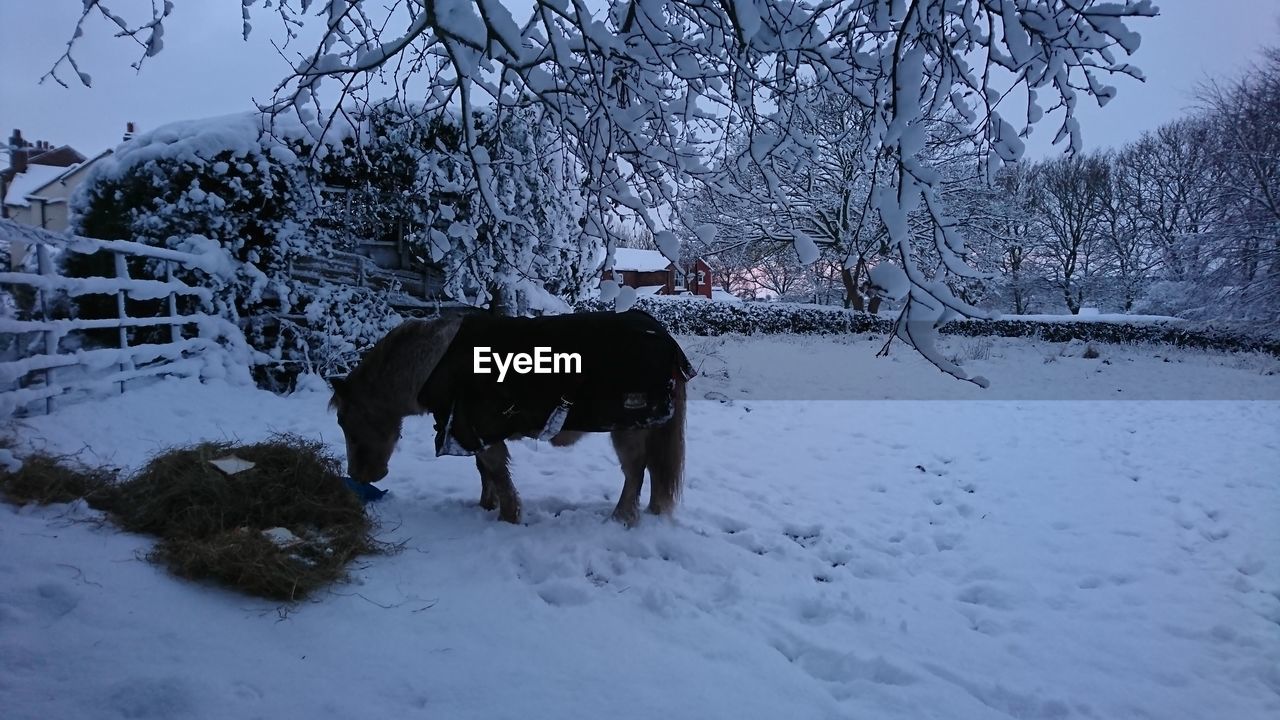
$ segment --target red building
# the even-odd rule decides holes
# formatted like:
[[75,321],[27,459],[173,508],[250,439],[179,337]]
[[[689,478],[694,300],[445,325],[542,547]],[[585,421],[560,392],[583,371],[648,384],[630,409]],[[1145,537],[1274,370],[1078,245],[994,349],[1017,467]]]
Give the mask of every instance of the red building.
[[641,295],[652,294],[675,295],[676,283],[676,266],[658,251],[629,248],[615,248],[613,269],[604,271],[602,280],[616,280],[620,286],[634,287]]
[[697,258],[687,272],[686,287],[691,294],[711,299],[713,288],[713,276],[711,267],[701,258]]
[[713,290],[712,269],[703,259],[697,258],[685,271],[685,287],[680,288],[676,265],[658,251],[629,248],[616,248],[613,270],[603,272],[602,280],[616,280],[619,285],[635,288],[639,295],[673,295],[686,293],[711,299]]

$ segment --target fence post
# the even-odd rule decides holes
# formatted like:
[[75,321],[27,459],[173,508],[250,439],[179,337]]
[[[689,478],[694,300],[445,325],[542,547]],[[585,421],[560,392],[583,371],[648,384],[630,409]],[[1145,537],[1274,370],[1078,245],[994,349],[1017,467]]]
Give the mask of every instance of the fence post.
[[[36,245],[39,275],[49,277],[55,274],[48,246],[38,241]],[[50,295],[51,291],[42,287],[38,291],[41,319],[46,322],[50,321],[52,312]],[[43,332],[45,343],[45,352],[49,355],[58,355],[58,339],[56,331],[47,328]],[[44,370],[46,388],[51,389],[55,387],[56,369],[51,367]],[[56,406],[54,396],[46,397],[45,409],[47,414],[52,412]]]
[[[170,320],[170,336],[171,342],[177,343],[183,339],[182,330],[182,326],[175,321],[178,316],[177,299],[177,294],[171,291],[168,296],[168,313]],[[171,284],[173,280],[173,260],[164,260],[166,282]]]
[[[121,350],[127,350],[129,346],[128,337],[128,330],[125,323],[128,318],[126,303],[126,295],[124,289],[116,291],[117,316],[120,321],[118,328],[118,343]],[[129,275],[125,255],[120,252],[113,252],[115,274],[118,279],[128,279]],[[119,366],[122,373],[131,368],[122,360]],[[121,394],[125,391],[125,382],[123,378],[119,383]]]

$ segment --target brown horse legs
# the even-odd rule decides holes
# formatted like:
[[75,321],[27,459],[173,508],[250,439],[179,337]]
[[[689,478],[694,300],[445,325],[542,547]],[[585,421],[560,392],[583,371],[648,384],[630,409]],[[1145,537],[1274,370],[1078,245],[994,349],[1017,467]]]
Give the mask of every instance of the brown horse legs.
[[625,477],[624,485],[621,495],[612,515],[614,519],[628,526],[634,526],[638,520],[639,499],[644,482],[646,463],[646,439],[648,432],[644,430],[612,431],[611,437]]
[[481,494],[479,504],[484,510],[491,511],[498,507],[499,501],[495,490],[489,479],[481,460],[477,456],[476,461],[476,465],[480,475],[481,483]]
[[519,496],[511,480],[509,468],[509,453],[505,442],[497,442],[476,455],[476,464],[481,476],[482,491],[480,505],[487,510],[498,507],[500,520],[518,525],[521,518],[521,508]]

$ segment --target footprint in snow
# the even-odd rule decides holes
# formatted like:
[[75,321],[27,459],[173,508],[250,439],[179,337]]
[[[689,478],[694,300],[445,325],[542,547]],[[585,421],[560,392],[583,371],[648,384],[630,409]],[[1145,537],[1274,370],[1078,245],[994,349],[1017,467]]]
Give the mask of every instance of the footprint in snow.
[[113,716],[140,720],[190,717],[196,709],[195,694],[188,680],[178,677],[136,678],[117,683],[99,707],[106,712],[107,717]]
[[789,526],[784,529],[784,534],[794,542],[802,547],[807,548],[811,547],[821,541],[822,535],[820,526]]
[[557,607],[572,607],[587,604],[591,599],[588,590],[580,585],[564,580],[555,580],[544,583],[538,587],[536,591],[539,597],[549,605]]
[[956,597],[960,602],[972,605],[977,605],[999,610],[1008,610],[1013,608],[1015,604],[1013,596],[1006,591],[993,585],[982,583],[976,583],[961,590]]

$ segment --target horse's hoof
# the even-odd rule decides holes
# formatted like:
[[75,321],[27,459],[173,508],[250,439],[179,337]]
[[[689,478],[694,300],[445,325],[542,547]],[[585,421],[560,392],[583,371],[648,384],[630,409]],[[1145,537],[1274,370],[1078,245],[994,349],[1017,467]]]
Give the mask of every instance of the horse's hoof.
[[611,515],[611,520],[618,522],[628,528],[634,528],[638,523],[639,518],[637,511],[627,512],[615,511]]

